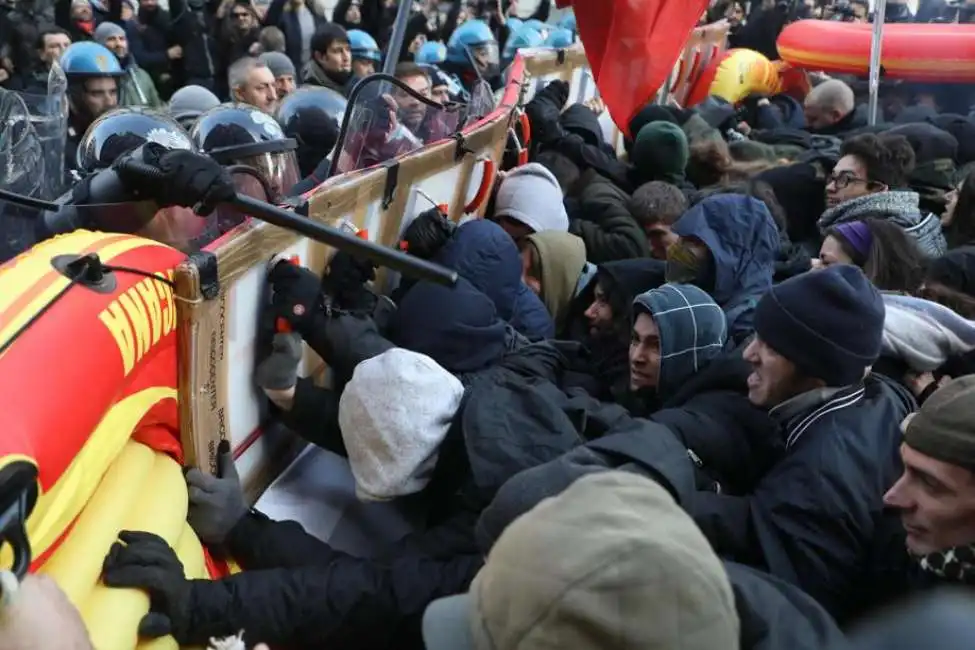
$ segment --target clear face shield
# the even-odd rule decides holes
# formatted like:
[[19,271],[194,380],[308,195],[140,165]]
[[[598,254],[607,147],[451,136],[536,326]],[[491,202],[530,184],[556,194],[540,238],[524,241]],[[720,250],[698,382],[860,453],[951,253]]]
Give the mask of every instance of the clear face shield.
[[235,178],[240,175],[249,176],[246,167],[256,171],[259,177],[252,174],[249,177],[260,183],[261,178],[266,184],[265,192],[274,202],[287,195],[292,187],[299,182],[301,178],[295,150],[291,150],[272,153],[264,153],[247,156],[235,157],[232,165],[226,165]]

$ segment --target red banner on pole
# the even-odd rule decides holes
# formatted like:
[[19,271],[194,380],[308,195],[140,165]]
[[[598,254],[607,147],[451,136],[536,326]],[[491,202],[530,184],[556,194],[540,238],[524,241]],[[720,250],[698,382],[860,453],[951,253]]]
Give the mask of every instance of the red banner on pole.
[[557,0],[557,7],[573,7],[580,37],[585,47],[588,61],[601,96],[617,126],[627,135],[629,120],[649,102],[667,79],[691,32],[708,6],[708,0]]

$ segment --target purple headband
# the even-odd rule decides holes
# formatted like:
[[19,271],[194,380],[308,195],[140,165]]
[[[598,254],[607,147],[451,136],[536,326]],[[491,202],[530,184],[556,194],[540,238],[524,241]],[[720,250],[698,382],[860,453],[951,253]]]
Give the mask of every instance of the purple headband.
[[872,233],[866,223],[862,221],[854,221],[838,224],[834,229],[865,259],[869,254],[873,241]]

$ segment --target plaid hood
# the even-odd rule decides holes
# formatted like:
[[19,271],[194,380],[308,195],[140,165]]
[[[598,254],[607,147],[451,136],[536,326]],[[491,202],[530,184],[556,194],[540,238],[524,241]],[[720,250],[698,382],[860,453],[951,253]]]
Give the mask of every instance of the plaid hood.
[[650,314],[658,327],[660,342],[660,367],[657,395],[663,398],[674,393],[679,387],[723,352],[727,341],[728,331],[725,313],[706,292],[693,285],[668,283],[638,296],[634,302],[634,320],[641,312]]

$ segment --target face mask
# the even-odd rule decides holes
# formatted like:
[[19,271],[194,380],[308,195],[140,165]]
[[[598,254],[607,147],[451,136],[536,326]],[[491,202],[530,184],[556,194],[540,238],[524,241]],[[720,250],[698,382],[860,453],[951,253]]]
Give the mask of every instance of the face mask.
[[665,278],[668,283],[692,283],[701,276],[706,268],[706,259],[695,249],[689,246],[683,240],[678,240],[667,249],[667,256],[665,272]]

